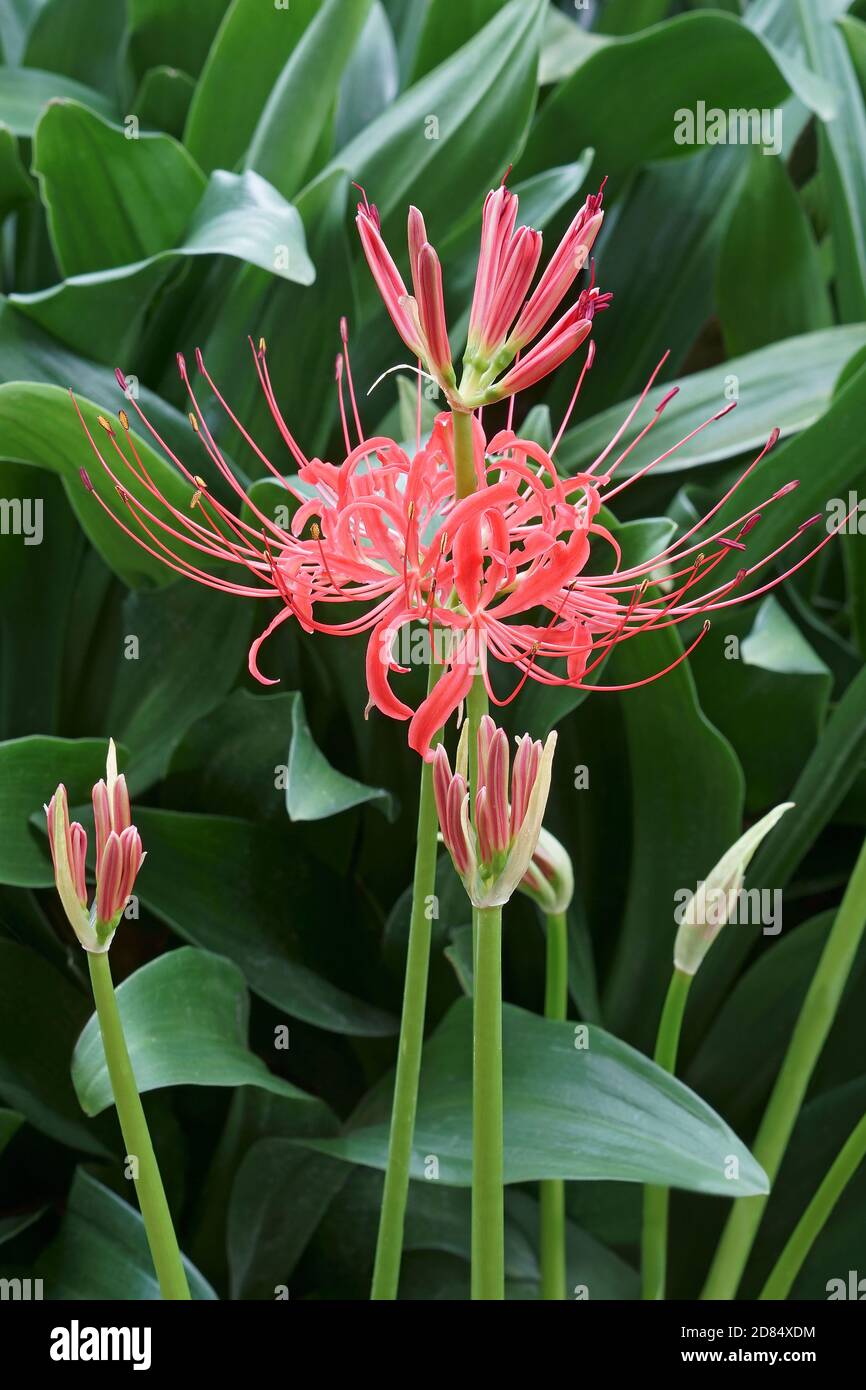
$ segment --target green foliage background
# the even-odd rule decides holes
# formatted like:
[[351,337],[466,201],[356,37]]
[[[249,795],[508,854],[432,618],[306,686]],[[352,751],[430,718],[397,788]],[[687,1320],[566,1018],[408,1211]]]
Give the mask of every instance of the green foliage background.
[[[543,228],[548,248],[605,173],[608,216],[596,249],[599,282],[616,297],[597,327],[598,359],[557,458],[575,470],[599,452],[666,349],[660,381],[683,387],[652,439],[660,452],[736,394],[739,407],[623,496],[622,539],[637,554],[717,499],[776,424],[784,439],[742,491],[742,510],[795,476],[802,486],[771,509],[756,534],[767,551],[830,500],[856,494],[866,474],[866,4],[841,0],[611,0],[579,7],[533,0],[198,0],[16,0],[0,9],[0,202],[3,298],[0,307],[0,577],[0,1270],[43,1275],[51,1298],[156,1296],[110,1105],[81,957],[55,902],[40,808],[60,778],[83,803],[112,733],[122,747],[148,857],[140,879],[140,916],[119,930],[111,955],[153,1133],[199,1297],[366,1297],[372,1260],[411,877],[417,766],[399,726],[364,716],[363,647],[282,629],[265,654],[279,690],[266,693],[246,675],[246,648],[271,614],[179,582],[112,527],[78,478],[91,459],[66,389],[110,414],[123,403],[112,370],[121,365],[161,433],[200,472],[174,356],[200,347],[233,408],[275,461],[285,457],[259,390],[246,337],[264,335],[282,411],[307,451],[339,457],[333,365],[345,312],[365,423],[407,439],[415,432],[411,378],[378,377],[403,351],[376,297],[351,224],[356,180],[379,206],[392,249],[403,248],[406,204],[417,202],[443,258],[452,324],[467,310],[482,199],[510,163],[525,219]],[[513,728],[561,734],[550,822],[574,856],[579,891],[570,918],[572,1018],[592,1024],[598,1071],[575,1080],[571,1025],[542,1024],[543,935],[527,903],[513,904],[505,936],[509,1295],[537,1296],[535,1178],[569,1176],[569,1278],[597,1297],[634,1298],[641,1177],[674,1184],[672,1294],[695,1297],[727,1207],[707,1154],[742,1154],[742,1192],[761,1186],[747,1149],[866,826],[866,551],[855,530],[773,596],[722,615],[688,667],[624,697],[526,689],[506,714]],[[418,1151],[440,1157],[440,1180],[413,1182],[402,1297],[468,1295],[467,922],[462,893],[442,865]],[[798,803],[755,860],[749,886],[785,890],[783,934],[732,926],[709,956],[690,998],[682,1076],[701,1102],[647,1064],[670,966],[675,889],[695,886],[749,819],[789,796]],[[861,955],[774,1191],[743,1290],[753,1295],[866,1099]],[[781,109],[784,150],[677,144],[676,111],[705,107]],[[866,1174],[854,1181],[805,1265],[793,1297],[824,1297],[826,1280],[857,1267],[866,1223]],[[629,683],[666,666],[681,648],[669,631],[617,651],[604,680]],[[205,393],[212,428],[263,507],[281,501],[255,456]],[[549,442],[574,381],[567,368],[535,394],[526,429]],[[13,499],[43,502],[43,543],[13,533]],[[187,485],[154,455],[154,473],[185,504]]]

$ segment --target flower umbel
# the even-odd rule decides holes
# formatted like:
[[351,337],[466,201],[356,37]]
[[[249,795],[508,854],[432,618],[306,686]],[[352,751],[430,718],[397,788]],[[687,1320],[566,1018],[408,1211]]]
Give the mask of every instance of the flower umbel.
[[434,790],[442,838],[475,908],[498,907],[508,902],[528,871],[537,846],[549,791],[556,734],[551,732],[544,745],[526,734],[519,738],[509,779],[509,753],[507,736],[488,714],[479,723],[477,738],[478,766],[474,813],[470,818],[470,794],[468,784],[469,723],[464,723],[458,747],[454,774],[443,744],[436,747],[433,769]]
[[69,922],[85,950],[98,953],[108,951],[122,913],[128,903],[137,875],[145,856],[138,831],[131,823],[131,809],[125,777],[118,774],[114,741],[110,739],[106,765],[106,777],[93,787],[92,794],[96,839],[96,892],[93,904],[89,908],[85,872],[87,835],[81,823],[69,821],[68,796],[64,785],[60,784],[45,809],[57,890]]

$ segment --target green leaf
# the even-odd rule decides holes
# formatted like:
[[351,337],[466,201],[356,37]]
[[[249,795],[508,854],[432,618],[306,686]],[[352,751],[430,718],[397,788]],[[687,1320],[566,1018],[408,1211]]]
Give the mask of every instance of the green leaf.
[[125,30],[125,9],[113,0],[46,0],[41,6],[28,36],[21,66],[65,75],[101,92],[113,100],[117,96],[118,56]]
[[[293,0],[287,8],[261,4],[261,0],[232,0],[213,42],[194,93],[183,141],[202,168],[208,171],[217,167],[233,168],[240,162],[247,149],[267,97],[303,33],[321,6],[321,0]],[[238,81],[239,71],[255,72],[255,81]]]
[[[661,1000],[671,971],[677,890],[694,889],[742,831],[743,776],[732,748],[705,717],[697,701],[693,678],[687,664],[682,664],[659,680],[623,693],[619,706],[627,744],[630,789],[632,843],[626,906],[604,992],[604,1016],[609,1025],[641,1046],[651,1048],[659,1018],[646,999]],[[669,628],[617,646],[605,668],[604,684],[619,685],[644,680],[669,666],[683,651],[676,629]],[[591,758],[589,766],[591,787],[595,765]]]
[[[6,302],[0,302],[0,377],[7,381],[49,384],[67,389],[70,384],[91,400],[117,400],[118,388],[114,372],[72,352],[46,334],[34,323]],[[180,454],[189,444],[189,423],[187,417],[139,383],[139,402],[154,426],[174,451]]]
[[196,75],[200,72],[227,7],[227,0],[196,0],[195,6],[178,5],[172,0],[128,0],[129,52],[135,72],[139,76],[158,63],[168,63]]
[[134,348],[152,300],[179,261],[189,257],[225,255],[260,268],[284,280],[309,286],[315,278],[315,271],[306,250],[303,226],[298,211],[253,171],[237,175],[216,170],[212,175],[180,245],[132,264],[68,277],[61,284],[29,294],[9,296],[14,305],[57,337],[82,351],[94,351],[92,324],[95,317],[101,323],[97,352],[103,361],[115,363]]
[[[783,889],[791,879],[801,861],[828,824],[857,777],[866,757],[866,670],[861,670],[834,710],[788,797],[795,805],[784,817],[785,826],[774,829],[752,861],[748,882],[749,887]],[[712,1019],[755,941],[757,933],[741,927],[736,932],[722,933],[696,981],[692,993],[692,1018]]]
[[107,743],[103,738],[74,740],[40,736],[29,736],[0,744],[0,882],[16,886],[45,887],[53,885],[54,879],[46,838],[39,835],[31,824],[31,817],[40,814],[61,780],[66,785],[71,805],[88,798],[92,785],[104,775]]
[[193,79],[185,72],[165,65],[161,65],[150,69],[144,74],[133,102],[133,107],[143,125],[152,129],[161,130],[180,140],[182,136],[191,101],[196,88]]
[[116,109],[113,102],[100,93],[78,82],[54,73],[28,68],[0,67],[0,121],[9,127],[15,135],[31,137],[44,110],[53,101],[78,103],[107,119],[116,118]]
[[827,0],[797,0],[796,7],[808,60],[837,93],[838,109],[834,119],[818,126],[819,166],[828,194],[838,305],[843,322],[858,322],[866,318],[866,141],[866,111],[856,72],[843,35],[831,20],[836,7]]
[[[692,664],[704,712],[735,748],[746,776],[746,810],[753,815],[785,800],[818,738],[826,716],[832,683],[832,674],[773,595],[767,596],[756,613],[734,609],[726,615],[722,630],[712,630],[694,653]],[[768,740],[767,729],[773,729],[773,738]]]
[[[11,382],[0,386],[0,425],[2,429],[1,455],[19,462],[49,469],[62,477],[66,493],[87,535],[110,568],[130,585],[172,583],[173,572],[159,560],[146,553],[110,518],[82,482],[79,471],[85,467],[92,486],[112,512],[124,510],[113,483],[91,450],[67,391],[51,386]],[[142,438],[134,435],[136,447],[147,471],[162,494],[179,509],[188,509],[193,490],[177,471]],[[99,409],[92,402],[77,397],[78,405],[93,437],[122,472],[123,485],[131,495],[145,501],[153,501],[146,489],[106,446],[106,435],[98,423]],[[128,525],[128,511],[123,518]]]
[[[777,426],[785,437],[819,421],[828,409],[838,375],[848,361],[866,343],[866,327],[859,325],[833,328],[787,340],[675,381],[680,389],[643,447],[637,448],[622,465],[618,474],[623,477],[644,467],[648,460],[669,450],[693,428],[735,398],[739,400],[736,409],[704,431],[653,470],[658,473],[677,471],[727,458],[764,446],[771,428]],[[608,443],[637,399],[633,398],[604,411],[566,433],[556,456],[562,471],[573,473],[589,465]],[[658,388],[639,417],[621,438],[624,449],[646,423],[655,400],[667,392]],[[766,471],[761,471],[761,487],[766,485]]]
[[[690,133],[678,113],[695,111],[698,99],[709,109],[773,109],[793,90],[812,109],[828,119],[835,109],[832,87],[735,18],[719,13],[685,14],[632,37],[598,46],[582,46],[577,56],[583,60],[577,69],[549,98],[536,121],[517,173],[520,177],[565,160],[576,146],[592,145],[596,150],[597,166],[609,174],[615,189],[639,164],[658,159],[693,155],[696,145],[683,140]],[[648,72],[653,72],[653,103],[618,100],[618,93],[640,90]]]
[[352,941],[350,921],[343,936],[335,930],[334,915],[344,907],[339,883],[275,827],[240,820],[137,808],[136,821],[148,854],[136,887],[142,902],[186,940],[235,961],[253,990],[281,1010],[323,1029],[358,1036],[391,1036],[396,1021],[382,1010],[346,992],[317,971],[326,967],[362,989],[362,974],[356,958],[361,945]]
[[503,7],[506,0],[463,0],[457,8],[451,0],[430,0],[426,7],[414,62],[411,83],[415,82],[442,63],[477,34]]
[[[589,1026],[584,1047],[577,1046],[574,1025],[549,1021],[507,1004],[502,1012],[505,1102],[505,1182],[510,1183],[550,1178],[655,1182],[729,1196],[767,1191],[766,1177],[746,1149],[719,1117],[681,1083],[615,1037]],[[471,1181],[472,1006],[468,1000],[458,1000],[425,1047],[412,1159],[412,1176],[424,1177],[424,1155],[435,1154],[439,1161],[439,1182],[466,1187]],[[384,1122],[355,1127],[339,1139],[301,1141],[317,1150],[380,1169],[385,1167],[389,1126]],[[728,1155],[738,1156],[740,1177],[731,1181],[723,1175]]]
[[[37,1271],[54,1298],[63,1301],[156,1301],[160,1295],[142,1219],[138,1211],[84,1169],[78,1168],[68,1196],[61,1227],[55,1239],[39,1258]],[[218,1296],[187,1258],[182,1257],[193,1300],[213,1300]]]
[[[230,1087],[253,1085],[303,1104],[320,1104],[311,1096],[269,1071],[264,1062],[248,1049],[249,997],[242,973],[230,961],[206,951],[185,947],[169,952],[144,965],[117,987],[115,994],[139,1093],[179,1085]],[[72,1060],[72,1081],[82,1108],[88,1116],[98,1115],[114,1103],[98,1019],[93,1013],[77,1042]]]
[[741,189],[725,235],[718,267],[718,309],[729,354],[745,353],[797,334],[828,328],[833,322],[832,305],[823,279],[818,248],[806,215],[782,161],[754,150],[750,159],[748,175]]
[[33,198],[34,189],[21,162],[18,149],[18,141],[7,126],[0,125],[0,223],[7,214]]
[[328,1207],[349,1177],[352,1169],[339,1160],[301,1149],[291,1140],[276,1138],[259,1141],[249,1149],[235,1177],[228,1212],[227,1237],[232,1299],[273,1299],[279,1286],[285,1286]]
[[[404,240],[406,207],[412,200],[423,206],[430,239],[435,242],[450,228],[455,210],[473,206],[491,184],[498,182],[520,143],[535,100],[537,58],[545,0],[513,0],[474,39],[412,87],[336,156],[331,166],[348,169],[380,209],[385,236],[398,245]],[[551,162],[569,163],[577,146],[571,140],[566,158]]]
[[307,720],[302,695],[296,694],[292,714],[292,735],[289,749],[286,791],[286,809],[292,821],[316,821],[335,815],[352,807],[370,802],[381,803],[381,808],[388,819],[393,820],[397,814],[393,795],[381,788],[369,787],[339,772],[330,765],[312,739]]
[[127,776],[132,796],[164,776],[174,750],[192,724],[215,708],[233,685],[250,641],[250,604],[231,595],[221,595],[184,581],[166,590],[129,594],[123,609],[122,659],[106,722],[117,738],[133,750]]
[[[296,200],[309,250],[319,276],[314,294],[245,266],[227,285],[219,317],[209,338],[205,355],[214,380],[232,380],[232,406],[251,434],[278,467],[287,454],[252,366],[239,378],[236,365],[242,352],[249,362],[246,338],[250,333],[266,337],[270,375],[283,416],[302,447],[311,455],[325,448],[338,412],[333,362],[340,345],[339,324],[341,315],[351,312],[354,301],[345,224],[348,176],[341,171],[319,178]],[[250,454],[248,469],[261,471],[261,464]]]
[[688,1069],[686,1079],[693,1088],[738,1123],[749,1124],[766,1101],[784,1055],[834,917],[833,911],[824,913],[778,939],[765,943],[767,948],[739,980],[724,1002]]
[[37,953],[12,942],[0,940],[0,1093],[5,1103],[26,1118],[37,1130],[68,1146],[86,1153],[106,1156],[101,1129],[83,1121],[69,1075],[69,1064],[76,1039],[89,1012],[87,999]]
[[[269,95],[247,150],[245,165],[258,171],[287,197],[294,196],[302,186],[319,142],[321,129],[335,103],[342,74],[367,19],[372,0],[324,0],[320,10],[304,31]],[[298,111],[304,111],[304,120],[299,122],[296,117]]]
[[374,0],[361,33],[344,71],[341,83],[334,132],[335,146],[338,150],[388,107],[397,96],[400,84],[399,59],[393,33],[381,0]]
[[41,118],[34,136],[34,171],[38,175],[55,253],[65,276],[135,263],[179,244],[205,187],[205,178],[183,146],[168,136],[144,132],[133,139],[77,102],[66,100],[52,103]]
[[69,647],[86,640],[86,618],[77,612],[76,632],[71,632],[75,585],[86,544],[58,480],[44,475],[38,482],[39,499],[33,499],[35,477],[31,470],[19,464],[0,462],[0,494],[11,509],[20,501],[22,523],[29,521],[30,534],[8,535],[0,548],[0,587],[4,596],[0,617],[0,737],[19,737],[38,731],[49,735],[57,731],[63,694],[62,683]]

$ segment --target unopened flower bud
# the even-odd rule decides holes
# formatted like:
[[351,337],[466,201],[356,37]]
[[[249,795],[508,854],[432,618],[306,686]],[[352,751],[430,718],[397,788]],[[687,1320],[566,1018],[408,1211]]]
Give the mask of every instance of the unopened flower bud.
[[520,891],[537,903],[546,914],[560,914],[566,912],[572,900],[574,888],[574,877],[571,859],[564,847],[549,831],[542,827],[530,865],[519,885]]
[[705,880],[685,905],[674,947],[674,966],[683,973],[692,976],[696,973],[710,947],[729,918],[742,888],[748,865],[761,842],[794,803],[781,803],[755,824],[725,853]]

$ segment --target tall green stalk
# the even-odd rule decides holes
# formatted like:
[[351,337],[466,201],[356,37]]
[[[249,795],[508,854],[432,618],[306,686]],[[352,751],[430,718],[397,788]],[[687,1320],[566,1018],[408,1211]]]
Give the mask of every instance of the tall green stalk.
[[[668,1230],[669,1191],[667,1187],[647,1185],[644,1190],[642,1245],[642,1296],[644,1300],[661,1300],[665,1298]],[[654,1055],[655,1063],[670,1073],[675,1074],[681,1028],[687,997],[693,977],[676,968],[672,976],[661,1016]]]
[[[438,823],[433,787],[431,762],[422,762],[412,902],[397,1063],[388,1152],[371,1293],[372,1301],[396,1300],[398,1290],[423,1044],[431,937],[430,901],[435,892]],[[441,671],[431,655],[428,691],[432,689]],[[435,745],[442,736],[438,733],[431,742]]]
[[[566,1295],[565,1185],[561,1179],[551,1179],[540,1182],[540,1246],[541,1292],[543,1300],[563,1301]],[[549,913],[546,918],[546,968],[544,1013],[546,1018],[563,1022],[567,1016],[568,990],[568,942],[566,913]]]
[[475,957],[473,1029],[473,1125],[471,1294],[474,1300],[504,1300],[503,1087],[502,1066],[501,916],[501,907],[477,909],[477,941]]
[[[833,1021],[866,925],[866,845],[865,841],[814,975],[753,1146],[753,1153],[772,1183],[777,1174],[812,1075]],[[726,1224],[701,1297],[707,1299],[734,1299],[767,1203],[767,1196],[737,1198]]]
[[108,953],[87,952],[95,1005],[111,1084],[127,1157],[134,1160],[135,1172],[133,1178],[147,1238],[163,1300],[190,1300],[190,1293],[162,1181],[127,1048],[113,986]]
[[864,1115],[843,1146],[799,1221],[780,1255],[759,1296],[759,1300],[781,1300],[786,1299],[807,1255],[824,1226],[846,1186],[866,1156],[866,1115]]

